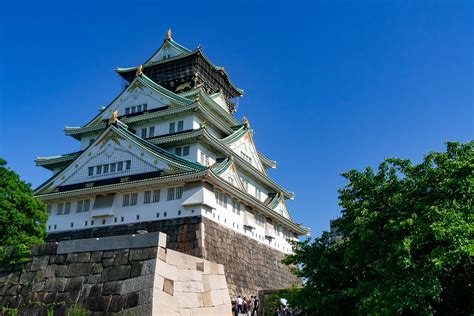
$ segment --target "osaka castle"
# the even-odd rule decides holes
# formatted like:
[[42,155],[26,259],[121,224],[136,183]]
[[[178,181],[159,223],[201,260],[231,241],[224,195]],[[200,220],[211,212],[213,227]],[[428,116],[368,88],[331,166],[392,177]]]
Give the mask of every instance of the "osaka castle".
[[53,241],[161,231],[168,234],[168,247],[180,251],[224,264],[229,285],[235,295],[250,295],[261,289],[284,288],[298,281],[280,261],[284,254],[291,251],[290,241],[308,234],[309,230],[294,222],[287,207],[287,201],[294,199],[294,194],[268,176],[267,171],[277,166],[276,162],[258,150],[254,141],[251,125],[245,117],[241,121],[236,117],[238,100],[244,93],[230,79],[224,68],[214,65],[201,49],[190,50],[174,41],[169,30],[161,46],[149,59],[134,67],[115,69],[125,83],[123,91],[88,122],[78,127],[65,127],[65,135],[78,140],[78,151],[36,159],[36,164],[51,171],[54,175],[35,190],[35,195],[46,203],[49,216],[47,224],[48,240]]

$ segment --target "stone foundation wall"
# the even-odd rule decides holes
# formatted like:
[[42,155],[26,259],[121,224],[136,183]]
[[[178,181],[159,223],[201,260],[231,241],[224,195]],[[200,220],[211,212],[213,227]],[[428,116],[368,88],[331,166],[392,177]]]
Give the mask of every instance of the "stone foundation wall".
[[256,295],[259,290],[270,290],[286,288],[294,284],[301,284],[301,281],[292,274],[287,266],[281,263],[284,254],[257,241],[230,229],[204,217],[196,216],[173,219],[122,225],[107,226],[61,233],[49,234],[48,239],[52,241],[57,241],[61,240],[134,234],[138,231],[143,230],[150,232],[162,231],[168,235],[167,248],[171,249],[219,263],[224,265],[231,296],[234,300],[237,295],[247,296]]
[[19,315],[47,315],[51,311],[56,315],[65,315],[68,309],[75,306],[83,308],[91,315],[174,315],[230,315],[230,299],[223,266],[166,248],[166,235],[158,233],[149,233],[135,236],[131,235],[68,241],[32,246],[32,260],[28,263],[12,267],[0,266],[0,314],[9,315],[13,310]]
[[281,263],[284,254],[250,238],[238,233],[203,217],[202,221],[204,226],[205,242],[204,258],[224,265],[231,298],[234,299],[239,295],[249,297],[253,295],[257,295],[259,290],[276,289],[280,289],[287,288],[294,284],[301,284],[301,280],[292,274],[288,266]]

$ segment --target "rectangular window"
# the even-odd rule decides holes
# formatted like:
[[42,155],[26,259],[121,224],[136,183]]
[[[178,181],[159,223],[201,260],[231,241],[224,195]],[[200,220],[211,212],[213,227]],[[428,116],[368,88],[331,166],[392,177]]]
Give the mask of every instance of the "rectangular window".
[[131,114],[130,113],[130,108],[125,108],[125,115]]
[[153,202],[159,202],[160,200],[160,190],[158,189],[159,190],[154,190],[153,193]]
[[122,215],[121,219],[121,222],[124,222],[124,217]]
[[103,166],[103,172],[104,174],[109,172],[109,166],[110,165],[106,164],[104,165]]
[[142,138],[146,138],[147,136],[147,128],[142,128],[141,132],[141,136]]
[[100,165],[101,166],[96,166],[96,174],[98,175],[102,173],[102,166]]
[[81,200],[77,202],[77,205],[76,212],[82,212],[83,208],[83,203],[85,202]]
[[154,137],[154,135],[155,127],[153,126],[149,128],[149,137]]
[[142,105],[138,105],[137,108],[137,112],[141,112],[142,108]]
[[74,223],[72,221],[70,224],[71,229],[74,225]]
[[137,199],[138,193],[132,193],[130,196],[130,205],[136,205],[137,203]]
[[130,194],[124,194],[123,197],[123,201],[122,206],[129,206],[130,204]]
[[90,204],[90,200],[88,199],[86,200],[84,200],[83,209],[83,211],[89,211]]
[[170,123],[169,124],[169,133],[174,133],[175,131],[175,124],[176,123],[172,122]]
[[102,221],[102,225],[103,225],[107,222],[106,221],[104,218]]
[[116,163],[111,163],[110,166],[110,172],[115,172],[116,170]]
[[131,108],[131,112],[133,115],[136,111],[136,107],[134,106],[132,107]]
[[144,204],[147,204],[151,202],[151,191],[145,191],[144,194]]
[[115,224],[116,222],[117,224],[118,219],[116,216],[114,219]]
[[52,205],[47,205],[46,210],[47,208],[47,214],[50,215],[51,215]]
[[182,197],[183,192],[184,188],[183,186],[179,186],[181,187],[177,187],[176,190],[176,199],[181,199]]
[[94,167],[89,167],[88,170],[88,176],[92,176],[93,175]]
[[183,131],[184,125],[184,121],[178,121],[177,130],[179,132]]
[[147,104],[143,104],[143,111],[146,111],[147,109]]
[[167,216],[167,212],[164,212],[163,217],[166,217]]
[[185,146],[183,147],[183,151],[182,155],[184,156],[188,156],[189,155],[189,151],[190,147],[189,146]]
[[91,221],[91,226],[95,225],[94,224],[94,220]]
[[160,217],[160,213],[156,213],[156,217],[159,218]]
[[255,194],[256,198],[260,200],[261,198],[261,192],[257,187],[255,190]]
[[256,214],[255,218],[256,222],[257,225],[263,227],[264,225],[265,218],[264,216],[260,214]]
[[123,162],[118,162],[117,165],[117,171],[122,171],[123,169]]
[[127,160],[126,163],[126,170],[129,170],[131,167],[131,160]]
[[180,216],[181,214],[181,210],[178,210],[177,215]]
[[175,147],[175,155],[180,156],[182,155],[182,149],[181,147],[177,147],[176,149]]
[[61,215],[63,214],[64,204],[62,203],[60,203],[58,204],[57,215]]
[[175,189],[174,187],[172,188],[168,188],[168,192],[167,199],[168,201],[176,199],[174,198],[175,196]]

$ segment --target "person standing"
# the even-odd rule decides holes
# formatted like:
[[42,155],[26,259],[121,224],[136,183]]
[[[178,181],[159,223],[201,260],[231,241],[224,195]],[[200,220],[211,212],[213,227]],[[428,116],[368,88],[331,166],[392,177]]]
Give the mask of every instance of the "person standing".
[[243,312],[243,300],[240,295],[239,295],[237,299],[237,312],[238,314]]
[[258,316],[259,301],[257,297],[255,296],[254,295],[253,307],[251,316]]

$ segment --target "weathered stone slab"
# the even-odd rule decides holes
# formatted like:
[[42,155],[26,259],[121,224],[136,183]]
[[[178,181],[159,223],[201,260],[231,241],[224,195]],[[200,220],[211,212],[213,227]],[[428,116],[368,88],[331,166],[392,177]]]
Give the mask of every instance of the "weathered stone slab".
[[136,235],[130,235],[107,237],[100,238],[78,239],[66,241],[62,241],[57,248],[57,254],[93,251],[101,251],[113,249],[139,248],[150,247],[155,247],[159,242],[159,233],[153,232],[155,233],[151,233]]
[[89,262],[91,257],[90,252],[84,252],[82,253],[69,253],[67,256],[66,262],[69,263],[82,263]]
[[152,288],[154,283],[154,276],[152,275],[146,275],[137,277],[133,278],[130,278],[123,281],[122,284],[121,294],[125,294],[142,290],[149,288]]
[[101,275],[101,281],[104,282],[119,280],[122,280],[130,277],[131,266],[112,266],[105,269],[104,270]]
[[150,247],[146,248],[130,249],[129,260],[132,261],[143,260],[152,259],[157,257],[157,248],[155,247]]

